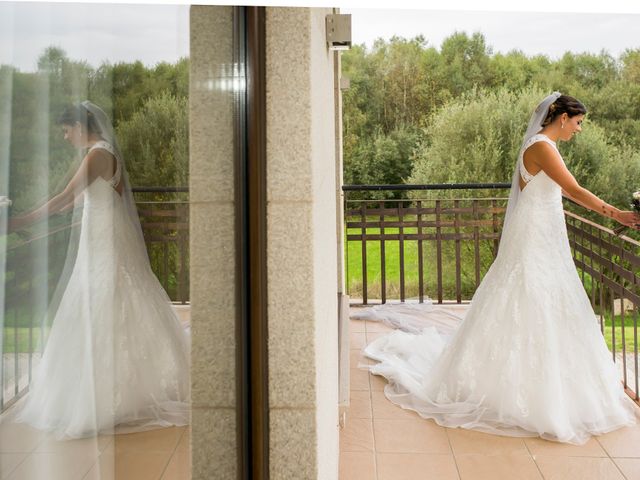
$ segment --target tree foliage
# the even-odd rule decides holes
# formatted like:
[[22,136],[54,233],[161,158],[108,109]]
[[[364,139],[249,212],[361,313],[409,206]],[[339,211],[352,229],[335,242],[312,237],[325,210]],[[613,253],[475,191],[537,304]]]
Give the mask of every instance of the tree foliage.
[[149,68],[140,62],[111,64],[105,63],[95,69],[83,61],[71,60],[61,48],[49,47],[39,56],[37,72],[24,73],[8,65],[0,65],[0,91],[9,93],[0,99],[3,109],[10,112],[10,124],[8,128],[10,151],[8,159],[10,178],[8,195],[12,198],[16,212],[31,208],[62,189],[76,169],[79,160],[78,153],[64,141],[61,129],[55,121],[67,105],[88,99],[102,107],[112,119],[133,185],[160,186],[182,186],[188,184],[188,59],[182,59],[174,64],[161,63]]
[[123,151],[127,152],[128,170],[132,184],[139,186],[188,185],[188,101],[186,97],[176,97],[167,91],[162,91],[159,95],[150,98],[128,119],[120,122],[117,129],[117,137]]
[[510,182],[514,163],[531,110],[541,98],[555,89],[574,96],[584,102],[589,111],[583,133],[560,147],[571,170],[583,185],[622,208],[627,208],[628,196],[640,186],[640,49],[629,49],[616,59],[604,51],[596,54],[568,52],[555,61],[543,55],[528,56],[517,50],[494,54],[481,33],[456,32],[444,40],[438,49],[422,38],[377,40],[371,49],[359,44],[343,55],[343,74],[352,81],[343,98],[345,183],[362,184],[371,183]]

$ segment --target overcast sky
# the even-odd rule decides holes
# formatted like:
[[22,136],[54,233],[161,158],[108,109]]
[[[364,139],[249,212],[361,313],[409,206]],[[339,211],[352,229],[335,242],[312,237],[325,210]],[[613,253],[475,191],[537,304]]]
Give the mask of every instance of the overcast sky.
[[139,60],[148,65],[154,65],[161,61],[173,62],[189,53],[189,7],[184,5],[126,5],[58,3],[12,3],[0,1],[0,64],[11,64],[23,71],[36,70],[37,58],[47,46],[53,45],[63,48],[71,59],[86,61],[94,66],[100,65],[104,60],[129,62]]
[[488,45],[492,46],[494,53],[518,49],[529,55],[545,54],[552,58],[557,58],[567,51],[597,53],[604,49],[616,57],[627,48],[640,48],[640,14],[564,13],[554,13],[430,11],[424,10],[342,9],[343,13],[352,13],[352,38],[354,43],[365,43],[369,48],[377,37],[388,39],[395,35],[410,38],[422,34],[431,46],[440,47],[443,40],[455,31],[464,31],[469,34],[478,31],[483,33]]
[[[180,57],[188,55],[189,45],[188,5],[141,5],[85,3],[29,3],[0,1],[0,64],[13,64],[23,71],[32,71],[36,68],[37,58],[47,46],[53,45],[63,48],[71,59],[86,61],[96,67],[106,60],[111,62],[140,60],[149,66],[164,61],[174,62]],[[457,31],[482,32],[494,52],[506,52],[517,48],[530,55],[541,53],[556,59],[566,51],[599,53],[603,49],[617,57],[625,48],[640,48],[640,14],[481,12],[461,11],[360,9],[342,8],[342,13],[352,13],[352,35],[354,43],[364,43],[370,47],[377,37],[389,38],[394,35],[411,38],[421,33],[432,46],[439,47],[443,39]]]

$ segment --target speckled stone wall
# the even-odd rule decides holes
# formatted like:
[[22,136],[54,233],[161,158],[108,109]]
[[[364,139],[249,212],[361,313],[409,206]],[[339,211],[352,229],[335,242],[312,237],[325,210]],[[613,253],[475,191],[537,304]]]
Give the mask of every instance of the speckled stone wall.
[[326,49],[325,18],[333,9],[287,8],[267,8],[267,179],[269,360],[270,462],[272,479],[312,479],[333,480],[338,478],[338,400],[337,299],[338,283],[336,237],[336,154],[334,83],[334,54]]
[[191,353],[192,415],[191,439],[192,443],[192,480],[236,480],[235,339],[235,277],[233,107],[233,93],[229,87],[232,61],[232,6],[192,6],[190,12],[190,206],[190,274],[192,349]]
[[[326,49],[325,17],[332,9],[286,8],[267,8],[267,183],[270,451],[271,480],[338,480],[338,397],[337,304],[338,282],[336,238],[336,129],[335,125],[334,54]],[[191,8],[190,146],[191,230],[192,367],[193,420],[192,425],[193,479],[236,479],[235,414],[235,352],[234,231],[232,93],[219,88],[231,58],[232,7],[195,6]]]

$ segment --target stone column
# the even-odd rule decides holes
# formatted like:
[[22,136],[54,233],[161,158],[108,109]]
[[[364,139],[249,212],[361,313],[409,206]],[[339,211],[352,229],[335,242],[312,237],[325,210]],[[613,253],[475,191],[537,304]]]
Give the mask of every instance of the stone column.
[[270,443],[271,480],[288,479],[337,479],[339,446],[338,425],[338,353],[336,217],[336,148],[333,53],[326,48],[325,17],[333,9],[287,8],[267,8],[267,176],[269,363]]
[[234,166],[233,91],[229,88],[232,69],[233,9],[229,6],[192,6],[190,12],[190,186],[190,277],[192,352],[192,425],[192,480],[236,479],[236,414],[235,339],[236,306]]

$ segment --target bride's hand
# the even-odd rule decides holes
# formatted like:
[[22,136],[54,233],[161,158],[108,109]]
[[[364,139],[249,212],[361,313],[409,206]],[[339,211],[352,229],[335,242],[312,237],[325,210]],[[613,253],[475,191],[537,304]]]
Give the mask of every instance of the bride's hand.
[[634,211],[620,211],[615,215],[614,219],[623,225],[637,229],[640,227],[640,214]]

